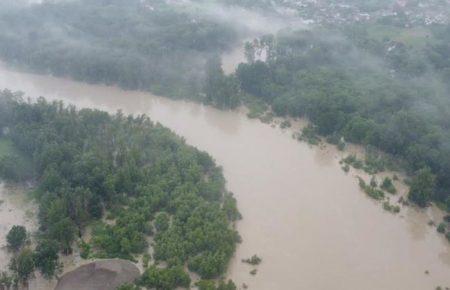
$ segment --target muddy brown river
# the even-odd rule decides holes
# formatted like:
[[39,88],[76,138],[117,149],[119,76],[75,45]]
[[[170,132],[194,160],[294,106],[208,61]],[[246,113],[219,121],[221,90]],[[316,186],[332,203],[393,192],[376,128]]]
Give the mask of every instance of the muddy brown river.
[[[400,214],[395,215],[385,212],[379,204],[366,197],[359,189],[353,169],[346,175],[341,169],[339,163],[342,154],[331,147],[313,148],[292,139],[290,130],[282,130],[247,118],[244,112],[236,111],[222,111],[189,102],[172,100],[141,92],[126,91],[113,87],[90,85],[53,77],[14,72],[2,66],[0,70],[0,88],[24,91],[29,97],[45,96],[52,99],[60,99],[81,107],[97,108],[111,112],[121,109],[126,113],[145,113],[185,138],[188,143],[210,153],[223,168],[229,190],[235,193],[243,219],[237,226],[243,239],[230,266],[228,274],[241,288],[244,282],[249,289],[268,290],[308,290],[337,289],[341,290],[364,289],[419,290],[434,289],[438,286],[450,287],[450,244],[428,224],[429,219],[438,221],[439,214],[436,209],[431,208],[426,211],[419,211],[410,207],[403,207]],[[257,253],[263,260],[254,276],[248,273],[254,268],[240,261]]]

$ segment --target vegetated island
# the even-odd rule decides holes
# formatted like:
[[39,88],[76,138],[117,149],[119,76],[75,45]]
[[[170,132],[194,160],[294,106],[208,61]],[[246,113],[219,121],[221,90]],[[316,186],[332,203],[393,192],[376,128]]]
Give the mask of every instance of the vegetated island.
[[[189,288],[192,280],[186,269],[197,274],[203,279],[217,279],[212,282],[198,282],[212,287],[206,289],[235,289],[232,282],[219,282],[240,238],[232,224],[241,217],[232,194],[226,191],[222,171],[208,154],[187,145],[184,140],[159,124],[155,124],[146,116],[126,116],[119,112],[113,115],[98,110],[84,109],[78,110],[72,106],[66,106],[61,102],[47,102],[43,97],[32,103],[23,101],[20,94],[5,91],[0,92],[0,141],[10,143],[15,151],[7,152],[0,157],[0,177],[9,182],[31,181],[36,185],[33,194],[39,206],[39,230],[34,244],[25,243],[26,231],[22,226],[14,227],[8,235],[10,249],[14,254],[9,269],[4,269],[0,282],[3,288],[9,285],[25,285],[36,270],[49,280],[61,273],[60,255],[70,255],[77,243],[84,258],[119,258],[137,262],[139,258],[146,261],[144,274],[135,281],[135,285],[126,285],[121,289],[132,289],[136,286],[160,289]],[[83,235],[88,227],[92,230],[92,237],[86,240]],[[149,247],[154,251],[152,257],[148,253]]]

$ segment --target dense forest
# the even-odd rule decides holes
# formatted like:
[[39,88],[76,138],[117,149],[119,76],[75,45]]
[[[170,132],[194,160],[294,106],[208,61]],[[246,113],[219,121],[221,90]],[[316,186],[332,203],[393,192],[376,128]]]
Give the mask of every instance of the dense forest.
[[[281,33],[277,35],[268,35],[254,41],[247,47],[248,63],[239,65],[236,74],[242,93],[250,95],[268,104],[276,115],[308,118],[313,124],[312,130],[321,135],[328,136],[328,140],[339,140],[343,137],[350,142],[373,146],[401,160],[406,170],[416,178],[411,184],[410,199],[423,207],[431,200],[439,201],[450,210],[450,118],[449,85],[450,81],[450,26],[437,26],[432,29],[433,40],[419,47],[387,38],[378,41],[371,37],[366,26],[353,25],[339,30],[333,28]],[[431,174],[426,185],[419,190],[417,179],[423,179],[421,174]],[[255,60],[255,56],[262,51],[268,56],[265,61]]]
[[163,1],[117,0],[112,1],[94,0],[82,0],[80,1],[48,1],[40,5],[26,5],[12,4],[8,1],[0,4],[0,57],[10,63],[41,73],[46,73],[92,83],[114,84],[126,89],[135,89],[146,90],[172,97],[199,98],[203,77],[205,60],[211,56],[228,50],[237,41],[237,32],[225,23],[178,6],[170,5]]
[[[70,254],[77,243],[83,258],[122,258],[136,261],[143,254],[147,269],[137,283],[147,288],[172,289],[178,286],[189,287],[191,280],[184,267],[206,279],[217,278],[223,274],[240,238],[232,226],[233,222],[240,218],[235,199],[225,189],[225,181],[221,171],[209,155],[186,145],[184,141],[162,126],[154,123],[145,116],[126,116],[119,112],[113,116],[101,111],[86,109],[79,110],[59,102],[50,103],[41,97],[36,103],[24,102],[19,94],[4,91],[0,92],[0,140],[11,140],[18,152],[3,156],[0,161],[0,177],[13,182],[28,181],[36,183],[34,194],[39,206],[39,232],[37,236],[37,244],[34,248],[25,243],[26,230],[21,227],[14,227],[8,235],[8,241],[15,254],[10,267],[14,280],[24,284],[36,269],[48,278],[58,275],[60,268],[58,253]],[[92,228],[92,239],[83,239],[87,227]],[[147,254],[149,246],[153,248],[153,256]],[[165,267],[154,267],[160,262],[164,262]],[[28,166],[19,166],[27,161]]]
[[[229,0],[223,2],[229,5],[238,5],[275,13],[283,7],[297,10],[300,15],[314,19],[318,24],[306,29],[284,29],[275,34],[267,34],[248,42],[245,47],[247,62],[239,65],[234,75],[226,76],[220,69],[220,62],[214,61],[208,64],[205,89],[206,101],[216,106],[234,108],[243,103],[250,108],[249,116],[258,117],[263,121],[270,121],[272,115],[306,118],[313,124],[304,130],[305,139],[317,140],[316,135],[324,136],[332,143],[338,143],[342,140],[378,149],[396,159],[401,166],[395,168],[405,170],[411,176],[409,198],[420,206],[427,206],[430,201],[436,201],[441,207],[450,211],[450,100],[450,25],[446,23],[424,24],[428,20],[410,3],[405,7],[395,7],[395,1],[344,1],[345,5],[337,1],[318,4],[319,8],[303,2],[299,9],[293,1],[251,1]],[[369,21],[355,21],[355,10],[375,17]],[[438,1],[428,1],[430,12],[448,7]],[[350,9],[343,19],[331,19],[343,6]],[[385,12],[388,5],[394,5],[394,12],[390,14]],[[321,19],[320,13],[329,13],[330,19]]]

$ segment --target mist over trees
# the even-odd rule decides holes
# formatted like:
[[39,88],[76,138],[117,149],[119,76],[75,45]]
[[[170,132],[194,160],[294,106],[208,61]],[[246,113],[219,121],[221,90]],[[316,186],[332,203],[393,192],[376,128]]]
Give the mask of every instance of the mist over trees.
[[204,60],[212,55],[225,51],[233,45],[237,39],[236,31],[223,23],[207,17],[196,15],[162,1],[116,0],[112,1],[92,0],[80,0],[78,1],[49,1],[39,5],[19,5],[7,8],[8,4],[0,4],[0,57],[10,63],[41,73],[46,73],[92,83],[114,84],[126,89],[140,89],[175,97],[198,98],[202,87]]
[[[240,64],[236,72],[242,91],[261,99],[270,105],[275,113],[282,116],[305,117],[311,120],[319,134],[336,138],[344,137],[351,142],[374,146],[405,161],[407,170],[419,179],[426,167],[430,170],[429,174],[436,177],[436,185],[424,185],[427,190],[418,193],[413,189],[410,196],[412,200],[423,206],[434,199],[450,206],[449,190],[450,186],[450,141],[449,118],[450,102],[448,98],[450,91],[447,87],[446,62],[442,61],[443,68],[436,67],[433,57],[445,60],[450,56],[441,49],[442,41],[433,42],[421,48],[409,47],[386,39],[378,42],[374,40],[367,41],[368,35],[360,31],[356,34],[354,25],[350,31],[344,30],[325,29],[280,33],[268,43],[255,41],[251,47],[247,47],[248,55],[262,49],[266,51],[267,60],[263,62],[250,57],[248,64]],[[375,47],[381,49],[384,53],[377,51]],[[444,28],[435,28],[438,32]]]

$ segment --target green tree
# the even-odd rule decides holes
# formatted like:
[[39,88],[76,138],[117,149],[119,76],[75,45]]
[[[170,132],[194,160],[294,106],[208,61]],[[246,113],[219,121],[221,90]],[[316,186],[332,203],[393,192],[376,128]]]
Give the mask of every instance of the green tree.
[[34,257],[34,262],[36,267],[41,273],[45,278],[49,279],[53,277],[58,274],[61,269],[61,265],[58,261],[58,251],[59,249],[57,241],[47,240],[40,241],[35,250]]
[[27,284],[29,279],[33,273],[35,268],[33,256],[33,252],[29,249],[23,249],[18,255],[17,257],[13,258],[10,265],[10,269],[16,274],[20,282],[26,285]]
[[258,60],[252,64],[245,64],[241,63],[238,67],[236,73],[238,79],[241,85],[242,90],[257,97],[259,97],[266,101],[271,101],[273,97],[274,93],[271,86],[272,80],[272,74],[268,65],[263,62]]
[[436,179],[434,174],[431,172],[430,168],[426,167],[418,171],[416,175],[413,179],[411,183],[409,192],[408,196],[410,200],[414,202],[420,206],[423,207],[427,206],[431,198],[434,191]]
[[10,230],[6,236],[8,247],[14,251],[18,251],[24,244],[27,238],[27,235],[26,228],[22,226],[16,225],[14,225]]
[[216,56],[210,59],[209,59],[206,65],[206,77],[204,90],[206,95],[206,101],[220,108],[234,108],[238,106],[240,101],[239,98],[239,85],[237,79],[233,76],[226,76],[223,71],[221,61],[219,56]]
[[190,286],[191,280],[189,276],[183,269],[181,266],[178,266],[170,268],[157,268],[156,266],[152,266],[147,269],[139,280],[138,284],[149,289],[154,288],[158,290],[170,290],[174,289],[178,287],[188,288]]
[[445,223],[440,223],[437,228],[437,230],[440,234],[441,233],[445,234],[446,230],[447,227]]
[[155,223],[155,227],[157,231],[164,231],[168,229],[169,228],[170,218],[168,214],[164,212],[163,212],[156,214]]
[[101,197],[95,194],[93,194],[89,200],[88,203],[88,211],[91,217],[97,219],[101,218],[103,213],[103,210],[101,201]]
[[69,218],[65,218],[53,224],[49,228],[49,237],[59,242],[61,250],[66,254],[70,254],[72,250],[72,243],[75,238],[76,228],[73,222]]
[[381,183],[381,188],[392,194],[395,194],[397,191],[391,179],[392,178],[386,177],[383,180],[382,185]]
[[235,284],[232,280],[228,280],[228,282],[220,281],[218,286],[217,289],[218,290],[236,290],[237,288]]
[[13,182],[17,182],[22,181],[31,176],[30,175],[29,171],[25,164],[24,160],[16,154],[11,154],[0,157],[0,178]]

